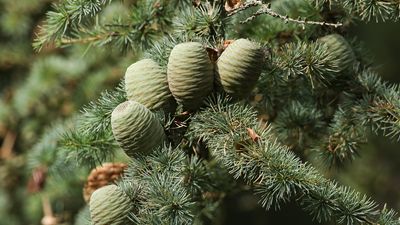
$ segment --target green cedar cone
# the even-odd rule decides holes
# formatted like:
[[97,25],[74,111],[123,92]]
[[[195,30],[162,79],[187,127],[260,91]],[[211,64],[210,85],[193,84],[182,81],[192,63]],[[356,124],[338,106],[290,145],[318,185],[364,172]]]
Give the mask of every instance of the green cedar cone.
[[134,101],[126,101],[117,106],[112,113],[111,120],[112,131],[116,140],[129,157],[133,157],[137,154],[147,154],[151,152],[151,150],[163,144],[166,137],[162,126],[160,122],[152,112],[143,105]]
[[150,59],[143,59],[133,64],[127,68],[125,75],[125,89],[129,100],[137,101],[145,106],[151,110],[163,109],[166,111],[170,112],[174,111],[176,105],[175,101],[172,96],[168,86],[167,77],[166,73],[157,63]]
[[208,54],[202,44],[195,42],[188,42],[176,45],[171,52],[168,63],[167,75],[170,89],[177,102],[183,105],[184,108],[194,110],[201,106],[203,99],[211,93],[213,88],[214,76],[213,64],[209,58]]
[[237,98],[243,98],[250,94],[256,83],[262,71],[264,55],[262,49],[259,44],[250,41],[246,39],[238,39],[228,46],[218,59],[217,63],[219,76],[219,80],[225,92],[231,96]]
[[129,198],[118,186],[114,185],[107,185],[95,191],[91,196],[89,206],[91,219],[93,224],[98,225],[116,225],[123,224],[128,214],[132,207],[131,202]]
[[356,60],[355,54],[354,53],[351,47],[347,41],[346,42],[345,38],[338,34],[331,34],[326,36],[325,36],[318,39],[318,42],[325,44],[327,46],[328,50],[332,56],[333,59],[335,59],[334,63],[335,63],[337,67],[341,72],[345,70],[350,69],[352,68]]

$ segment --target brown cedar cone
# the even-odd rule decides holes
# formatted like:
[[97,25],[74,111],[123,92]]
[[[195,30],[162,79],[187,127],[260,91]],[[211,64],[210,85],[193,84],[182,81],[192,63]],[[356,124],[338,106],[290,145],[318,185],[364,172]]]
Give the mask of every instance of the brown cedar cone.
[[127,165],[123,163],[106,163],[94,169],[90,173],[86,182],[83,189],[83,194],[84,200],[88,203],[93,192],[99,188],[107,185],[119,179],[123,173],[125,168],[127,168]]
[[230,12],[240,7],[243,3],[241,0],[226,0],[225,5],[225,10],[228,12]]

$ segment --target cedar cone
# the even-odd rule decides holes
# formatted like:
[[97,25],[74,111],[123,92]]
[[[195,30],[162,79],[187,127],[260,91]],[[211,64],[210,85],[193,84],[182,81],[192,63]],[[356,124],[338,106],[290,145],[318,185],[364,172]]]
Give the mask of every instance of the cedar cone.
[[83,190],[83,194],[84,200],[88,203],[93,192],[99,188],[107,185],[119,179],[123,173],[125,168],[127,168],[127,165],[123,163],[106,163],[96,168],[91,171],[85,184]]
[[167,78],[167,73],[156,62],[150,59],[143,59],[134,63],[127,68],[125,75],[125,89],[127,96],[128,100],[136,101],[142,104],[151,110],[155,110],[162,109],[167,112],[171,112],[175,111],[176,105],[175,101],[169,89]]
[[196,110],[203,104],[203,100],[212,92],[214,79],[214,66],[210,59],[206,50],[200,42],[187,42],[185,43],[180,43],[173,48],[168,59],[167,72],[167,78],[170,90],[176,101],[182,105],[185,110]]
[[217,79],[220,83],[226,93],[235,98],[245,98],[250,94],[257,82],[261,74],[264,63],[264,54],[263,50],[259,44],[245,39],[239,39],[228,45],[228,46],[222,53],[217,62],[218,71],[219,75]]
[[163,144],[166,139],[164,128],[155,114],[142,104],[135,101],[128,100],[118,105],[113,111],[111,115],[111,125],[113,134],[115,139],[128,156],[135,157],[139,154],[149,154],[155,149],[163,145]]
[[89,204],[90,215],[92,224],[97,225],[122,225],[126,224],[128,214],[132,209],[131,199],[127,196],[125,192],[116,185],[112,184],[100,188],[95,191],[92,195]]

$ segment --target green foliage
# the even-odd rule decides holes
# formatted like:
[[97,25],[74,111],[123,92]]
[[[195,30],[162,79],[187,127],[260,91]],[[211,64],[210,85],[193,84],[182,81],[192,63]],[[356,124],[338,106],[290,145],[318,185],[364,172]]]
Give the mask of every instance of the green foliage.
[[360,121],[353,116],[349,111],[345,111],[339,108],[335,114],[332,122],[328,130],[329,136],[325,139],[317,146],[316,151],[321,155],[321,161],[325,163],[330,166],[339,166],[344,164],[345,162],[350,161],[357,157],[359,154],[360,145],[366,142],[366,128],[362,126]]
[[[322,118],[322,113],[314,106],[304,105],[297,101],[293,101],[286,106],[279,114],[274,122],[273,126],[275,131],[279,136],[280,140],[290,146],[294,146],[293,149],[298,145],[300,149],[304,149],[305,146],[310,146],[310,143],[304,143],[310,140],[315,139],[320,135],[319,131],[323,130],[326,125]],[[303,137],[302,135],[307,135],[307,137]]]
[[[22,117],[31,115],[33,110],[41,110],[33,100],[50,101],[65,84],[79,83],[79,92],[74,96],[79,106],[87,102],[79,97],[90,92],[90,82],[102,83],[113,69],[118,68],[117,74],[123,74],[123,69],[134,62],[121,60],[120,52],[133,51],[139,55],[142,49],[166,71],[172,48],[184,42],[195,41],[208,48],[208,53],[216,58],[223,54],[223,41],[233,38],[249,38],[255,40],[268,49],[258,62],[262,62],[262,74],[253,92],[247,91],[250,97],[238,103],[226,96],[216,94],[207,105],[188,114],[180,108],[174,116],[156,112],[155,116],[160,117],[169,140],[164,147],[154,149],[149,156],[138,155],[132,158],[124,177],[116,184],[130,197],[132,209],[128,214],[131,224],[203,224],[215,220],[224,197],[249,188],[258,196],[260,204],[266,209],[279,209],[293,200],[316,221],[343,224],[400,224],[395,211],[381,206],[366,195],[327,179],[311,164],[305,161],[317,162],[330,168],[341,166],[362,154],[362,144],[367,142],[370,129],[398,141],[400,137],[400,87],[382,81],[371,66],[360,58],[359,51],[354,51],[358,61],[344,69],[337,59],[337,52],[319,42],[320,38],[336,32],[348,39],[351,35],[346,31],[354,20],[365,21],[399,20],[399,5],[397,1],[348,0],[340,1],[330,0],[316,1],[304,0],[260,2],[251,0],[244,7],[230,13],[225,10],[223,1],[202,1],[192,4],[188,1],[164,0],[114,2],[110,1],[68,0],[53,5],[34,43],[36,51],[79,44],[86,44],[85,56],[80,58],[75,54],[57,57],[51,56],[34,62],[28,81],[15,96],[12,106],[0,114],[0,120],[15,111]],[[56,200],[70,186],[78,184],[86,172],[84,165],[91,167],[116,158],[121,154],[111,130],[111,115],[114,109],[127,98],[122,82],[113,90],[103,92],[98,99],[89,103],[68,123],[61,123],[48,130],[28,154],[29,170],[45,165],[51,177],[43,190]],[[89,223],[88,212],[82,211],[75,222]],[[191,60],[182,71],[186,72],[194,68],[198,60]],[[339,53],[345,57],[354,54],[348,49]],[[110,51],[96,51],[97,47],[109,47]],[[265,116],[264,124],[257,120],[257,116]],[[76,196],[78,191],[74,188],[68,196]],[[11,33],[11,27],[4,26],[5,33]],[[261,96],[261,100],[252,100],[252,96]],[[65,179],[67,173],[76,175]],[[185,63],[185,54],[179,53]],[[190,53],[194,49],[188,48],[185,53]],[[202,86],[196,93],[206,89]],[[44,109],[40,115],[47,116]],[[20,57],[17,53],[11,60]],[[199,80],[193,86],[198,88]],[[200,105],[200,99],[194,102]]]
[[199,37],[212,42],[217,40],[223,38],[224,30],[224,25],[223,12],[222,8],[216,1],[212,3],[206,2],[205,4],[201,4],[196,8],[191,7],[187,7],[181,11],[179,15],[174,20],[174,28],[178,33],[182,32],[184,36],[190,39],[195,37],[199,38]]
[[[272,207],[279,208],[282,204],[294,199],[301,200],[301,204],[305,206],[305,210],[310,212],[318,221],[328,221],[333,219],[342,224],[352,224],[375,223],[379,214],[376,210],[377,204],[365,196],[349,188],[341,187],[325,179],[311,166],[303,163],[291,152],[277,142],[269,130],[259,126],[258,122],[253,119],[256,112],[249,107],[238,104],[227,104],[220,100],[192,118],[191,135],[200,135],[208,144],[215,158],[225,165],[235,178],[243,178],[249,184],[254,185],[255,193],[261,196],[261,204],[268,209]],[[246,128],[253,128],[260,136],[260,142],[248,141]],[[240,148],[236,147],[240,141]],[[393,217],[391,222],[396,222]],[[222,144],[220,140],[225,140]]]
[[88,135],[84,133],[71,131],[72,132],[65,132],[61,141],[61,145],[65,150],[65,151],[69,152],[68,157],[70,157],[77,162],[81,164],[83,163],[91,167],[93,167],[97,164],[104,162],[113,157],[117,148],[117,144],[113,138],[111,130],[101,133],[96,136]]
[[[138,187],[138,191],[134,191],[130,194],[131,198],[137,200],[137,208],[131,217],[135,224],[192,224],[194,219],[204,219],[208,217],[212,217],[215,211],[211,215],[204,213],[213,209],[215,205],[220,203],[221,197],[211,198],[207,197],[207,193],[216,193],[221,194],[229,189],[231,185],[228,185],[230,180],[226,177],[226,173],[223,169],[211,162],[207,162],[194,156],[188,159],[182,149],[169,147],[165,147],[155,152],[146,158],[137,158],[133,159],[123,180],[122,186],[129,190],[131,187]],[[219,186],[218,183],[224,183],[226,186]]]
[[104,91],[100,96],[97,101],[90,102],[87,106],[83,107],[81,120],[80,127],[81,127],[80,131],[89,134],[102,134],[106,132],[111,130],[111,116],[112,112],[118,105],[126,100],[126,95],[124,91],[123,83],[119,83],[121,84],[111,92],[109,91]]
[[277,72],[286,79],[290,79],[292,80],[302,76],[308,79],[312,87],[319,85],[324,85],[328,84],[336,77],[340,70],[333,57],[329,52],[324,45],[317,43],[299,43],[291,43],[283,46],[281,50],[281,54],[272,56],[273,62],[277,69],[282,70]]
[[[138,156],[133,159],[128,171],[120,185],[135,202],[135,207],[130,216],[133,223],[146,224],[189,224],[204,219],[205,213],[213,210],[223,198],[210,202],[204,197],[207,192],[222,189],[222,197],[234,189],[240,189],[240,186],[226,187],[226,179],[220,179],[228,173],[252,189],[266,209],[279,209],[284,204],[294,200],[317,221],[345,224],[377,223],[384,220],[386,224],[396,223],[395,213],[385,209],[380,210],[379,205],[368,197],[350,188],[342,186],[325,178],[310,164],[302,162],[292,149],[306,159],[320,159],[321,163],[330,167],[342,165],[356,158],[362,143],[366,142],[367,129],[380,130],[392,137],[398,138],[398,87],[381,82],[368,68],[343,68],[332,49],[316,40],[331,32],[315,24],[303,30],[294,25],[285,25],[277,15],[273,20],[281,27],[268,30],[270,55],[265,55],[266,64],[255,93],[263,96],[261,102],[255,104],[258,112],[244,103],[234,103],[231,99],[219,95],[208,105],[196,113],[182,126],[170,126],[181,121],[179,113],[168,122],[164,120],[167,133],[174,134],[173,129],[180,130],[184,135],[175,138],[179,146],[159,149],[149,156]],[[178,17],[172,20],[172,29],[183,34],[167,37],[155,44],[148,54],[166,68],[168,56],[175,45],[187,41],[199,40],[215,48],[219,48],[220,37],[246,34],[257,36],[263,30],[240,29],[248,25],[237,25],[237,20],[244,15],[224,17],[221,5],[214,1],[181,11]],[[88,136],[87,144],[94,144],[99,147],[112,143],[112,137],[105,139],[98,135],[109,131],[110,113],[125,97],[121,88],[115,92],[105,92],[97,103],[93,103],[84,110],[81,126],[74,136],[65,136],[66,143],[80,143]],[[305,14],[320,21],[326,17],[326,3],[310,4],[298,1],[298,7],[294,7],[286,2],[273,2],[272,9],[279,13],[297,16]],[[331,7],[340,7],[344,14],[340,19],[358,18],[368,20],[374,16],[389,18],[372,12],[369,17],[364,13],[359,13],[355,4],[352,12],[345,4],[330,2]],[[261,112],[267,112],[271,128],[261,125],[255,118]],[[83,151],[79,155],[84,163],[102,151]],[[280,36],[283,31],[290,32],[290,39],[285,39]],[[105,159],[111,152],[104,149],[100,158]],[[214,177],[215,169],[225,170]],[[210,157],[203,156],[201,151],[210,152]],[[236,34],[228,30],[238,26]],[[271,19],[265,19],[270,26],[274,24]],[[308,26],[306,22],[299,26]]]
[[114,46],[123,51],[130,49],[136,49],[147,48],[164,34],[168,32],[175,9],[180,7],[182,1],[160,1],[156,0],[148,1],[137,1],[129,6],[127,13],[122,13],[110,20],[98,18],[97,15],[108,5],[110,1],[90,1],[72,0],[54,5],[53,11],[48,11],[46,22],[38,36],[35,42],[34,47],[39,51],[45,44],[54,43],[59,46],[70,45],[76,43],[90,43],[99,46],[110,45]]
[[358,79],[365,93],[361,102],[360,103],[362,112],[365,116],[366,122],[373,126],[375,130],[379,130],[383,131],[385,135],[393,138],[399,140],[400,136],[400,102],[399,85],[392,85],[382,81],[376,74],[370,71],[365,71],[359,75]]
[[46,32],[40,34],[35,46],[39,49],[43,47],[46,42],[51,41],[60,40],[64,35],[69,33],[73,33],[76,28],[80,26],[80,23],[87,24],[92,22],[91,18],[97,14],[108,1],[89,1],[72,0],[62,3],[52,5],[56,9],[47,13],[47,17],[46,24],[42,27]]

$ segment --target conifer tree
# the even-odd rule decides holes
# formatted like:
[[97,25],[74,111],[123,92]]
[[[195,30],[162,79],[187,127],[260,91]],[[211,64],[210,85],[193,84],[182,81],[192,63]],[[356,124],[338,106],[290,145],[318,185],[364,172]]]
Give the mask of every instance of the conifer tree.
[[381,80],[364,51],[348,32],[352,25],[372,21],[397,21],[400,17],[400,3],[395,0],[340,0],[210,1],[153,0],[126,1],[111,22],[99,19],[112,1],[69,0],[54,4],[33,45],[38,51],[51,44],[60,47],[75,45],[88,45],[91,49],[105,48],[123,52],[144,52],[140,60],[132,61],[119,85],[112,91],[107,91],[85,107],[70,122],[57,128],[61,136],[42,140],[33,153],[32,160],[46,152],[50,140],[54,143],[52,162],[48,167],[56,173],[78,161],[78,167],[96,167],[116,157],[129,162],[121,178],[98,181],[97,190],[92,190],[88,205],[77,217],[76,224],[212,224],[226,195],[245,188],[251,190],[265,209],[280,209],[284,204],[295,201],[312,219],[321,223],[348,224],[400,224],[398,214],[384,203],[376,203],[373,198],[325,177],[319,165],[325,165],[327,169],[338,168],[356,159],[370,130],[382,133],[394,142],[400,140],[400,87]]

